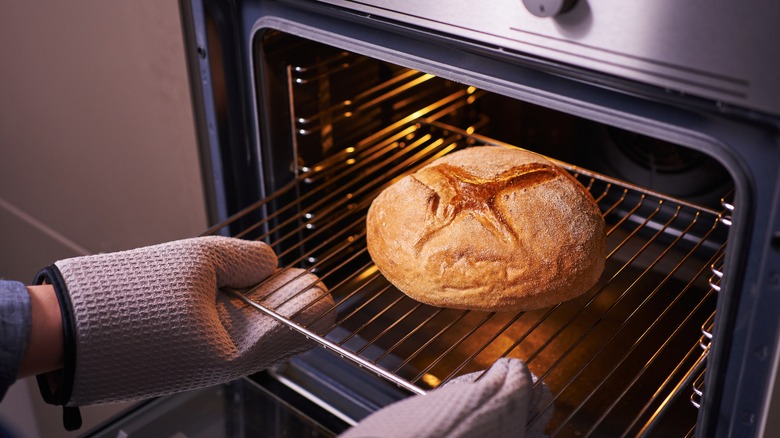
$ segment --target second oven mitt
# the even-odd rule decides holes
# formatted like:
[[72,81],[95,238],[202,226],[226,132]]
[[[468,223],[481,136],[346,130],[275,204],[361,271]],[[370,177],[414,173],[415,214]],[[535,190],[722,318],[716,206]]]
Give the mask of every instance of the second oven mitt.
[[430,438],[473,437],[477,438],[494,437],[542,437],[544,429],[552,414],[552,395],[546,385],[540,383],[534,387],[532,375],[521,360],[502,358],[495,362],[483,377],[476,380],[482,372],[466,374],[424,395],[415,396],[399,401],[372,414],[344,433],[339,438],[362,438],[369,437],[382,438],[421,437]]
[[63,370],[37,377],[43,397],[49,403],[73,406],[140,399],[223,383],[253,373],[313,346],[306,338],[218,289],[223,287],[246,288],[267,280],[249,297],[266,304],[287,317],[297,314],[296,321],[303,323],[331,307],[334,303],[316,276],[299,269],[276,271],[277,257],[266,243],[214,236],[182,240],[126,251],[73,258],[59,261],[39,273],[36,282],[54,284],[62,310],[65,339],[65,365]]

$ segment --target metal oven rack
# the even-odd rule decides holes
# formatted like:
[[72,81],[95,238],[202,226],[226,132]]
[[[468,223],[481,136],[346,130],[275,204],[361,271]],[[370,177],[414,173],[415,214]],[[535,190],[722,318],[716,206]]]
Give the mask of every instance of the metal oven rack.
[[488,368],[496,359],[506,356],[520,358],[553,394],[553,416],[545,432],[551,436],[681,436],[693,434],[696,420],[696,391],[701,392],[716,299],[717,268],[721,267],[728,228],[728,215],[558,161],[587,188],[599,204],[608,227],[606,268],[599,282],[585,295],[546,309],[515,313],[491,313],[429,307],[410,299],[389,284],[373,264],[365,246],[365,214],[374,197],[400,177],[456,149],[486,144],[511,146],[479,134],[490,123],[477,107],[486,93],[472,87],[446,82],[422,72],[388,66],[348,53],[315,46],[305,53],[327,53],[306,65],[286,65],[278,71],[286,81],[294,178],[273,193],[208,231],[269,242],[280,257],[280,265],[302,267],[318,275],[336,304],[305,325],[299,314],[283,314],[253,302],[247,303],[346,359],[415,394],[423,394],[457,376]]
[[[499,142],[441,123],[436,115],[450,112],[453,99],[415,119],[403,119],[305,169],[291,183],[209,231],[222,233],[241,218],[262,210],[264,218],[234,234],[238,237],[266,240],[273,246],[285,266],[301,266],[317,274],[330,291],[336,305],[306,326],[293,315],[284,315],[255,303],[250,304],[342,356],[414,393],[421,394],[461,374],[488,368],[497,358],[507,356],[524,359],[533,373],[554,393],[554,414],[546,432],[552,436],[590,435],[625,436],[659,432],[687,435],[697,418],[689,399],[691,385],[703,369],[705,356],[698,344],[701,331],[715,310],[715,293],[708,283],[711,265],[717,266],[723,254],[727,231],[720,213],[562,163],[591,193],[602,210],[608,228],[606,269],[599,282],[585,295],[546,309],[515,313],[493,313],[435,308],[411,300],[388,283],[372,263],[365,246],[365,213],[375,195],[404,174],[456,149]],[[336,320],[323,328],[321,321]]]

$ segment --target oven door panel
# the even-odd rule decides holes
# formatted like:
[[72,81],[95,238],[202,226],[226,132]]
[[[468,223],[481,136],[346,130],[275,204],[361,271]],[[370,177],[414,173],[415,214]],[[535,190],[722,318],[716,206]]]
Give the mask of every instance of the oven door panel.
[[[681,368],[668,370],[674,380],[655,384],[673,398],[668,404],[648,400],[645,414],[630,412],[636,423],[626,430],[664,433],[648,414],[675,419],[671,411],[691,408],[686,393],[668,389],[680,385],[704,389],[696,426],[702,435],[752,435],[765,422],[769,383],[773,378],[778,328],[775,320],[778,255],[777,123],[768,114],[745,119],[751,112],[720,107],[710,100],[670,93],[656,86],[536,57],[533,52],[514,53],[387,20],[379,20],[315,2],[182,2],[185,19],[190,16],[191,64],[195,93],[204,96],[197,114],[208,129],[201,137],[204,148],[223,162],[240,161],[239,171],[223,163],[214,173],[240,175],[212,190],[228,202],[212,232],[264,239],[273,244],[285,262],[315,270],[334,291],[343,325],[324,334],[287,322],[346,359],[367,368],[410,393],[423,393],[447,378],[490,363],[505,351],[533,362],[532,371],[544,376],[558,357],[571,367],[569,377],[550,382],[561,394],[587,392],[574,382],[590,373],[588,365],[606,360],[617,370],[635,357],[619,356],[608,346],[558,334],[547,339],[591,352],[577,359],[506,346],[495,340],[521,341],[529,316],[497,317],[473,313],[460,317],[448,311],[419,307],[387,288],[358,245],[322,249],[310,230],[337,229],[334,240],[362,240],[360,213],[332,223],[320,220],[344,209],[362,210],[388,180],[450,150],[424,143],[427,135],[460,147],[486,143],[523,146],[576,166],[570,168],[600,201],[605,212],[619,203],[614,190],[661,203],[660,215],[649,221],[654,226],[635,233],[660,249],[701,260],[687,280],[662,280],[667,275],[694,268],[675,269],[669,260],[624,266],[631,254],[614,257],[612,272],[632,271],[637,278],[662,276],[643,286],[650,295],[672,284],[711,295],[692,318],[680,317],[694,334],[689,353],[675,359]],[[734,190],[722,204],[672,193],[675,187],[611,165],[599,142],[626,135],[641,138],[640,145],[690,151],[710,163]],[[456,359],[408,359],[404,337],[371,325],[372,315],[380,319],[394,299],[403,304],[390,311],[390,320],[409,313],[410,330],[433,334],[447,326],[436,322],[458,320],[454,327],[467,331],[444,334],[436,348],[451,345]],[[355,91],[355,99],[371,91],[385,97],[370,116],[345,125],[343,76],[357,79],[375,75],[384,83],[412,84],[407,98],[386,97],[403,92],[365,87]],[[594,400],[622,393],[615,385],[595,383],[604,393],[561,395],[562,415],[552,429],[564,435],[593,431],[592,425],[605,423],[584,404],[567,407],[570,400]],[[653,330],[667,315],[655,304],[620,298],[631,280],[614,281],[603,296],[605,316],[629,302]],[[600,313],[576,314],[574,309],[602,301],[597,291],[583,301],[562,305],[547,321],[538,313],[542,326],[567,331],[569,326],[560,321],[582,321],[586,331],[604,328],[587,321]],[[519,132],[502,133],[501,115],[490,108],[504,105],[534,125]],[[357,292],[374,290],[393,297],[382,306],[353,314]],[[352,152],[368,161],[355,177],[373,181],[349,186],[337,178],[348,167]],[[619,208],[632,213],[611,218],[612,224],[641,222],[653,213],[626,203]],[[650,341],[657,334],[637,337],[648,344],[635,348],[652,358],[667,347]],[[395,157],[385,149],[406,136],[412,153]],[[673,205],[686,215],[706,218],[693,225],[677,223]],[[427,99],[422,117],[403,112],[418,100]],[[710,339],[704,355],[696,345],[703,329]],[[620,234],[633,232],[616,229],[612,248],[620,255]],[[559,140],[581,138],[572,133],[592,135],[581,145]],[[639,382],[647,372],[636,369],[627,382]],[[357,193],[358,201],[345,203],[341,197]],[[330,206],[306,200],[325,198]],[[617,346],[629,341],[612,336]],[[649,230],[664,230],[657,239]],[[622,325],[610,322],[614,334]],[[350,129],[363,135],[349,138]],[[284,366],[277,376],[285,381]]]

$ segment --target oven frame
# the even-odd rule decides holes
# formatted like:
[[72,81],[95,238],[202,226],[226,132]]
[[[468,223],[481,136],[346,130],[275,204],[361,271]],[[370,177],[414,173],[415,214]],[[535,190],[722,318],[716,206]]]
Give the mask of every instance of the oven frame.
[[[703,436],[758,436],[766,427],[780,356],[780,324],[775,317],[780,301],[780,119],[745,108],[724,108],[706,99],[680,95],[634,81],[576,68],[551,60],[511,52],[346,9],[307,0],[263,0],[247,2],[223,2],[207,0],[181,0],[181,6],[206,191],[212,224],[221,221],[272,191],[278,183],[269,157],[273,148],[261,125],[268,124],[267,103],[256,103],[252,42],[258,32],[268,28],[315,40],[361,54],[602,123],[680,144],[714,157],[727,169],[736,184],[735,205],[710,354],[708,360],[704,394],[696,432]],[[230,116],[228,145],[219,134],[212,85],[209,44],[206,29],[207,10],[221,33]],[[243,168],[239,177],[231,180],[229,173],[237,163]]]

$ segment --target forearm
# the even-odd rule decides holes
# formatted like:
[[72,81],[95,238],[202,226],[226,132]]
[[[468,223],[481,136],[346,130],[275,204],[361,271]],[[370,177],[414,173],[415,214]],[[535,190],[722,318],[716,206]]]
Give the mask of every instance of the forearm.
[[26,286],[31,299],[32,311],[32,325],[29,344],[21,363],[19,377],[25,377],[55,370],[62,367],[64,358],[63,342],[62,319],[59,303],[52,285],[40,285],[38,286]]

